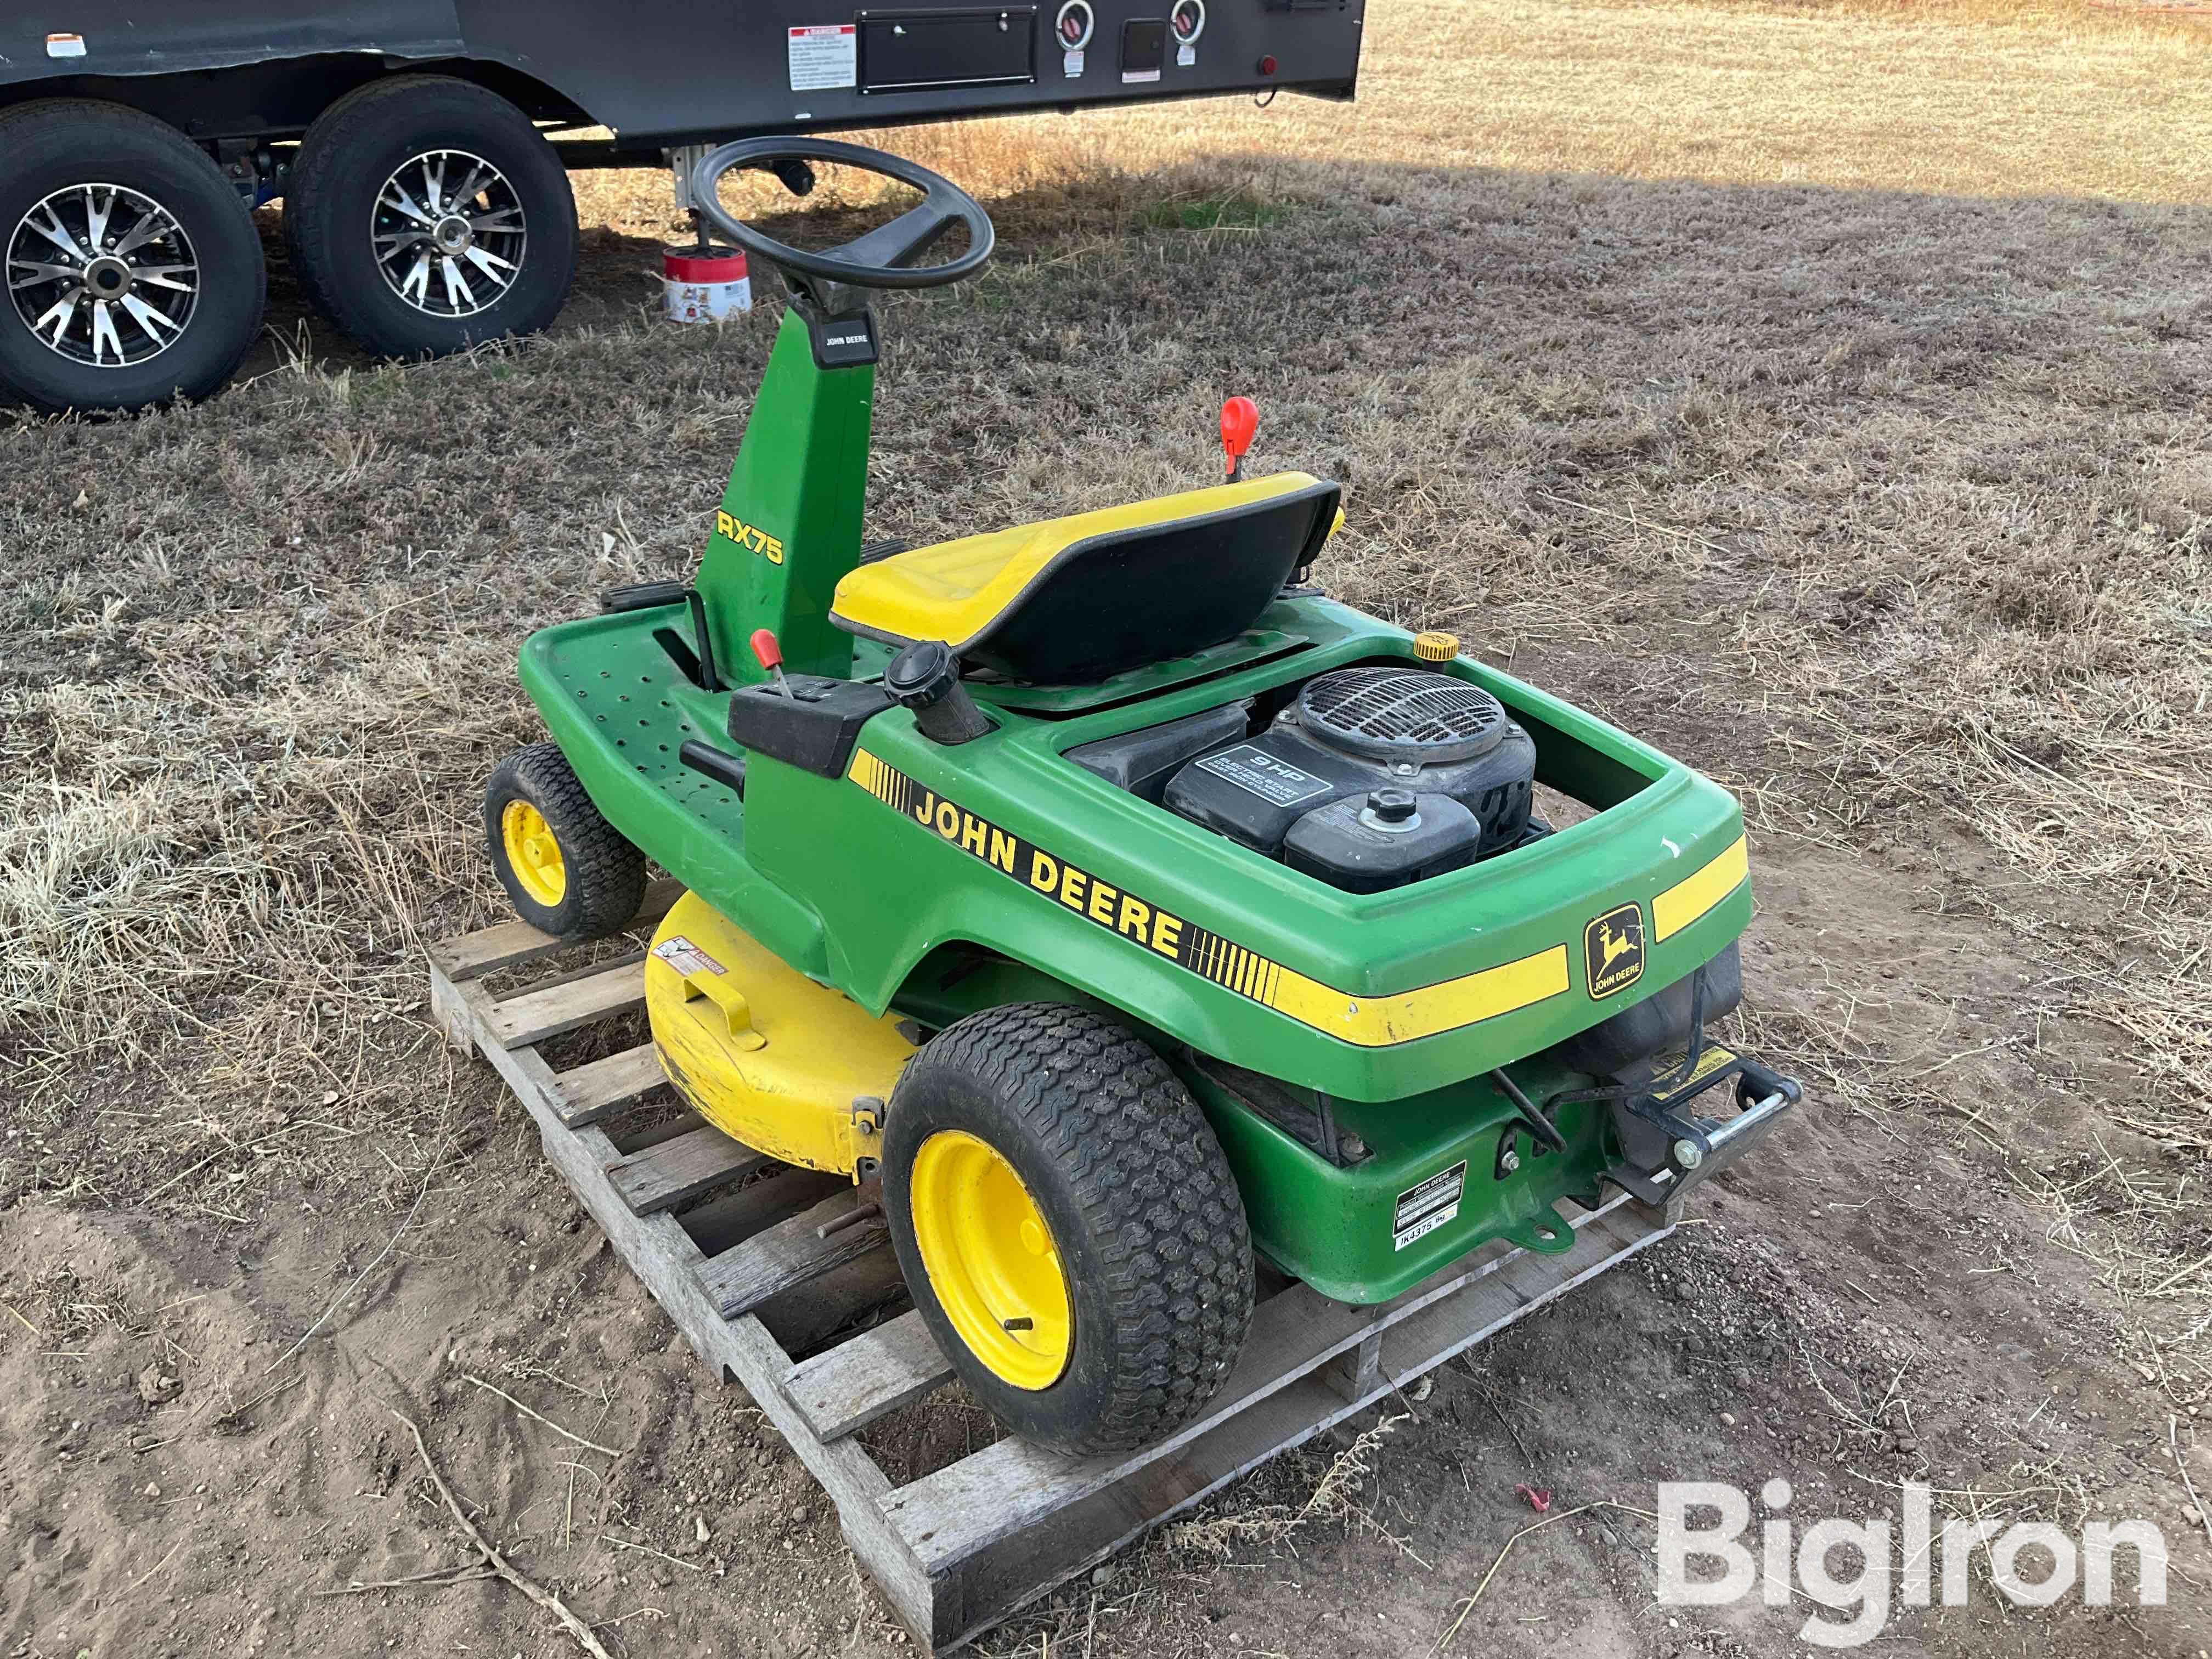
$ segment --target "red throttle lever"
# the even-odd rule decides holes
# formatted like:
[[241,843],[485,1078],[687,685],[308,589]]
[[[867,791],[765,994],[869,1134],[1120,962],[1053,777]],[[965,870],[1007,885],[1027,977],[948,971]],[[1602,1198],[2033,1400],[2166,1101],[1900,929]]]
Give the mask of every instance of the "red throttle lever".
[[781,650],[773,631],[765,627],[754,630],[750,641],[751,649],[763,668],[770,672],[783,696],[787,699],[795,701],[783,672]]
[[1228,398],[1222,406],[1219,424],[1222,443],[1227,457],[1227,480],[1233,483],[1240,480],[1242,462],[1255,437],[1259,417],[1256,404],[1248,397],[1239,396]]

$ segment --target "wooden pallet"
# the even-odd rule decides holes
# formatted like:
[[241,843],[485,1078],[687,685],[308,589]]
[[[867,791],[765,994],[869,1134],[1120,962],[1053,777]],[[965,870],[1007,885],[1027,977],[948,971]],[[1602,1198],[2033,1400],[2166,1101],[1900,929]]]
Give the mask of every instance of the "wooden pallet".
[[[1496,1243],[1449,1265],[1386,1305],[1349,1308],[1294,1283],[1261,1301],[1238,1367],[1206,1412],[1164,1443],[1127,1455],[1072,1460],[1008,1437],[905,1485],[893,1485],[855,1432],[952,1381],[953,1372],[898,1290],[884,1221],[870,1189],[775,1165],[692,1116],[618,1144],[599,1125],[659,1088],[663,1079],[648,1042],[562,1071],[547,1062],[538,1045],[642,1006],[642,953],[608,960],[495,997],[483,976],[560,953],[562,945],[518,921],[430,947],[431,1007],[451,1041],[489,1060],[538,1123],[548,1154],[619,1254],[709,1365],[739,1380],[837,1506],[846,1540],[895,1612],[926,1650],[939,1653],[967,1641],[1174,1515],[1667,1235],[1618,1199],[1596,1212],[1561,1212],[1577,1231],[1572,1251],[1548,1256]],[[648,918],[664,913],[678,891],[665,884],[648,896]]]

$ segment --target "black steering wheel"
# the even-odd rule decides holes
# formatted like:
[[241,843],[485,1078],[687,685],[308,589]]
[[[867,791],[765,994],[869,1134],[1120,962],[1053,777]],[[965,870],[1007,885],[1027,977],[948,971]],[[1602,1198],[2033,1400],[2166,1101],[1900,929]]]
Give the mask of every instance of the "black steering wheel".
[[[706,220],[741,249],[787,271],[854,287],[876,289],[921,289],[951,283],[971,274],[986,264],[994,249],[994,232],[985,210],[968,193],[926,167],[884,152],[834,140],[771,137],[740,140],[719,147],[702,159],[692,175],[691,198]],[[717,186],[723,174],[734,168],[774,168],[781,162],[832,162],[898,180],[923,191],[925,200],[888,222],[838,247],[818,252],[798,249],[768,237],[731,215],[720,201]],[[956,224],[965,225],[970,245],[965,252],[944,264],[916,268],[910,264]]]

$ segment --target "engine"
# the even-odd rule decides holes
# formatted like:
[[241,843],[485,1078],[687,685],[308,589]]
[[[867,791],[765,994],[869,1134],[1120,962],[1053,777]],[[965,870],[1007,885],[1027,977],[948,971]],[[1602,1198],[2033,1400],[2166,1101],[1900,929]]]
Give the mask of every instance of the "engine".
[[1252,732],[1250,705],[1238,704],[1070,750],[1069,758],[1243,845],[1345,890],[1371,893],[1405,886],[1517,846],[1530,836],[1534,743],[1489,692],[1443,673],[1407,666],[1364,666],[1331,672],[1305,682],[1261,730]]

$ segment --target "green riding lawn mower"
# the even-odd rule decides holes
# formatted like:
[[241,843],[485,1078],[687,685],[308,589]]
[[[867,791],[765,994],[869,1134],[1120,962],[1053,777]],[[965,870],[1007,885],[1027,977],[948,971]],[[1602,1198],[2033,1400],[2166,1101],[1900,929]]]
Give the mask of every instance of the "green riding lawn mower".
[[[1492,1240],[1551,1253],[1573,1246],[1558,1201],[1597,1206],[1612,1186],[1661,1211],[1738,1157],[1800,1100],[1799,1084],[1708,1035],[1741,999],[1739,938],[1753,913],[1740,806],[1712,781],[1585,714],[1462,654],[1448,635],[1409,633],[1334,602],[1310,579],[1341,519],[1339,485],[1301,471],[1242,476],[1256,411],[1241,398],[1223,410],[1226,483],[914,549],[862,538],[878,325],[866,292],[954,283],[989,258],[991,222],[963,191],[906,160],[830,141],[763,137],[725,146],[702,161],[692,194],[718,230],[784,278],[790,299],[696,579],[618,589],[595,615],[531,636],[520,672],[551,735],[497,768],[483,807],[492,860],[522,916],[550,934],[580,939],[623,930],[639,910],[650,858],[689,890],[660,923],[646,965],[651,1034],[670,1083],[704,1119],[775,1159],[876,1184],[910,1297],[968,1387],[1014,1432],[1071,1454],[1127,1451],[1166,1436],[1206,1406],[1237,1362],[1263,1264],[1346,1304],[1376,1304]],[[921,204],[840,247],[811,252],[773,240],[720,204],[724,173],[821,163],[863,168],[921,190]],[[1562,828],[1533,811],[1540,784],[1590,809]],[[966,247],[944,264],[915,263],[956,227]]]

